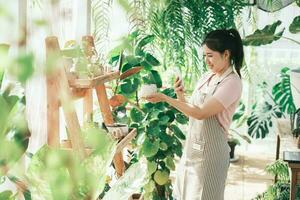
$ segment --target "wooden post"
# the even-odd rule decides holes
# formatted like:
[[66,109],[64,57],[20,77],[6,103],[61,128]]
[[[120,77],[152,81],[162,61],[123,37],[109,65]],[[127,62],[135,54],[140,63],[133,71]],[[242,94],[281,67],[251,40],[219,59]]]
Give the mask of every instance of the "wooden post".
[[[83,102],[83,119],[88,122],[90,122],[92,121],[93,107],[93,96],[92,89],[88,89],[84,97]],[[95,52],[94,49],[94,41],[92,36],[84,36],[83,35],[82,40],[84,46],[84,50],[85,56],[89,57],[87,58],[89,59],[93,56]]]
[[83,99],[83,118],[85,122],[92,122],[93,114],[93,98],[92,91],[93,93],[92,89],[87,89],[87,90]]
[[[48,70],[46,77],[47,102],[47,142],[49,146],[54,147],[59,147],[60,143],[59,136],[59,101],[57,93],[58,89],[57,80],[58,72],[54,70]],[[49,59],[53,59],[53,55],[58,55],[58,53],[59,45],[56,37],[48,37],[45,39],[46,49],[46,57],[47,63],[51,63]],[[52,69],[56,67],[54,66],[48,66]]]
[[[47,127],[49,131],[54,125],[55,129],[55,132],[48,132],[48,143],[50,146],[59,147],[60,142],[59,133],[58,126],[59,128],[59,98],[63,109],[66,122],[73,149],[81,159],[84,159],[86,153],[85,152],[84,143],[82,137],[81,137],[79,121],[76,114],[74,107],[72,104],[71,91],[69,87],[67,78],[65,70],[63,66],[50,66],[52,67],[48,70],[47,79],[49,75],[52,81],[50,82],[47,81],[47,88],[50,88],[49,93],[47,89],[47,105],[50,105],[47,108],[47,117],[51,117],[46,121],[48,122]],[[60,54],[60,49],[57,37],[48,37],[46,39],[47,59],[53,59],[50,63],[55,63],[55,65],[63,64],[61,63],[62,58]],[[50,84],[48,87],[48,82]],[[52,114],[55,113],[55,115]]]
[[[106,84],[102,83],[95,87],[99,104],[103,119],[105,124],[113,124],[114,122],[112,113],[110,108],[108,99],[106,91],[105,85]],[[120,153],[116,153],[113,160],[117,175],[120,177],[124,173],[125,169],[125,167],[122,152],[118,152]],[[89,57],[96,53],[95,47],[94,40],[92,36],[83,36],[81,41],[84,41],[85,49],[85,54]]]

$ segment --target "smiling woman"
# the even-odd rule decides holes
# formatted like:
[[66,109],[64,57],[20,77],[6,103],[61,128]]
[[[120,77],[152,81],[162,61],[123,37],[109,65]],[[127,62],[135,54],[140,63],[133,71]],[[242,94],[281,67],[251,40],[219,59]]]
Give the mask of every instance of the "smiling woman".
[[181,79],[177,78],[174,86],[177,96],[177,100],[160,93],[153,94],[146,97],[147,100],[154,103],[159,102],[166,102],[180,111],[184,114],[189,117],[189,128],[186,140],[186,144],[181,161],[177,169],[177,173],[176,182],[174,188],[174,198],[180,200],[199,200],[209,199],[220,200],[224,199],[224,191],[226,178],[229,165],[229,153],[230,149],[227,142],[228,131],[232,117],[241,97],[242,89],[240,70],[244,56],[241,38],[238,32],[233,29],[228,30],[216,30],[209,33],[206,37],[203,44],[205,60],[211,71],[199,81],[195,89],[189,102],[184,99],[184,90]]

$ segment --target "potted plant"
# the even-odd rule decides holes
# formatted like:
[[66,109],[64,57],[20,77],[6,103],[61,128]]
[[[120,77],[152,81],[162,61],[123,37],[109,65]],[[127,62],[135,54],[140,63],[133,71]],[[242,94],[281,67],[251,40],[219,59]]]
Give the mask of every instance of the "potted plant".
[[[115,94],[112,98],[115,100],[119,99],[121,101],[113,101],[113,105],[117,105],[113,109],[116,122],[126,122],[133,128],[137,128],[137,135],[133,145],[134,147],[130,164],[137,162],[142,158],[146,158],[148,167],[147,176],[148,174],[148,181],[143,187],[143,199],[167,198],[172,197],[172,190],[170,177],[170,172],[175,169],[175,165],[174,160],[175,156],[181,157],[182,153],[182,147],[181,140],[185,140],[185,136],[177,124],[186,124],[188,119],[177,110],[165,103],[155,103],[157,104],[143,102],[140,98],[141,89],[138,89],[144,84],[155,84],[155,87],[151,87],[152,92],[159,90],[168,96],[175,97],[175,93],[173,89],[162,89],[162,81],[160,75],[155,67],[160,65],[160,62],[150,53],[146,51],[146,46],[156,38],[152,35],[148,35],[139,39],[137,32],[133,32],[128,38],[126,43],[131,45],[124,50],[124,61],[120,69],[121,73],[120,79],[116,86]],[[115,56],[112,56],[112,62],[120,59],[120,49],[117,48]],[[149,93],[148,89],[146,92],[142,91],[142,93]],[[131,73],[132,69],[136,73]],[[125,108],[130,106],[130,110]]]
[[[253,137],[259,138],[263,138],[267,136],[270,131],[270,129],[273,125],[275,120],[276,120],[280,134],[292,133],[293,136],[298,140],[299,133],[300,115],[300,109],[296,110],[292,94],[290,80],[290,69],[286,67],[281,69],[280,76],[280,80],[272,88],[272,93],[269,92],[266,82],[261,85],[265,100],[259,104],[254,104],[251,114],[247,120],[248,128],[248,134]],[[290,131],[287,130],[289,126]]]

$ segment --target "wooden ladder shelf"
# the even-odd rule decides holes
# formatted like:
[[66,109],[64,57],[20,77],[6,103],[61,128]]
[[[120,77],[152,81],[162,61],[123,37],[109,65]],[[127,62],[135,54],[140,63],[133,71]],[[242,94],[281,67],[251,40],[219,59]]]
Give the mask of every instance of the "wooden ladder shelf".
[[[116,79],[120,76],[119,72],[110,72],[92,79],[72,79],[68,80],[67,74],[65,70],[65,66],[60,66],[64,64],[63,59],[57,37],[52,36],[45,39],[46,47],[46,55],[47,63],[56,63],[49,68],[46,79],[47,91],[47,136],[48,134],[47,142],[50,147],[61,147],[59,132],[59,108],[62,107],[71,143],[72,149],[76,152],[80,159],[84,159],[87,155],[84,145],[83,139],[81,135],[81,130],[78,118],[73,105],[72,101],[78,97],[83,98],[83,107],[84,119],[90,121],[92,120],[93,103],[92,94],[93,89],[95,89],[104,123],[106,124],[114,124],[113,116],[109,104],[105,83]],[[116,153],[113,160],[117,175],[120,177],[124,173],[125,167],[123,159],[122,150],[136,135],[136,129],[133,129],[129,134],[118,143]],[[85,36],[81,38],[86,44],[85,54],[88,55],[95,46],[94,41],[92,36]]]

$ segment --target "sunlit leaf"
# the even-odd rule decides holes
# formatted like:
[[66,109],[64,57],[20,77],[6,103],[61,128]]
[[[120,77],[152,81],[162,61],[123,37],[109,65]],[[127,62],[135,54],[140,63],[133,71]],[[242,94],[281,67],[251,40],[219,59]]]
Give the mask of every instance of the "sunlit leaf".
[[16,77],[21,83],[25,83],[27,79],[29,79],[33,73],[34,71],[33,63],[34,61],[34,55],[32,54],[21,54],[20,56],[15,59],[13,63],[10,65],[8,70],[10,74]]
[[142,146],[142,151],[144,155],[144,156],[148,157],[152,157],[153,156],[158,152],[159,148],[159,142],[158,140],[154,141],[151,141],[147,138],[146,138]]
[[174,159],[171,157],[169,156],[167,157],[165,163],[166,161],[166,166],[171,170],[175,170],[175,166]]
[[157,184],[159,185],[163,185],[167,183],[169,179],[169,173],[167,171],[157,170],[154,175],[154,179]]
[[7,190],[0,193],[0,199],[3,200],[14,200],[12,198],[13,194],[12,191]]
[[147,180],[147,166],[145,162],[146,161],[140,161],[129,167],[131,168],[127,169],[125,173],[113,186],[105,195],[103,199],[104,200],[110,200],[114,199],[123,200],[128,200],[131,196],[134,193],[139,192],[141,186],[146,184]]

